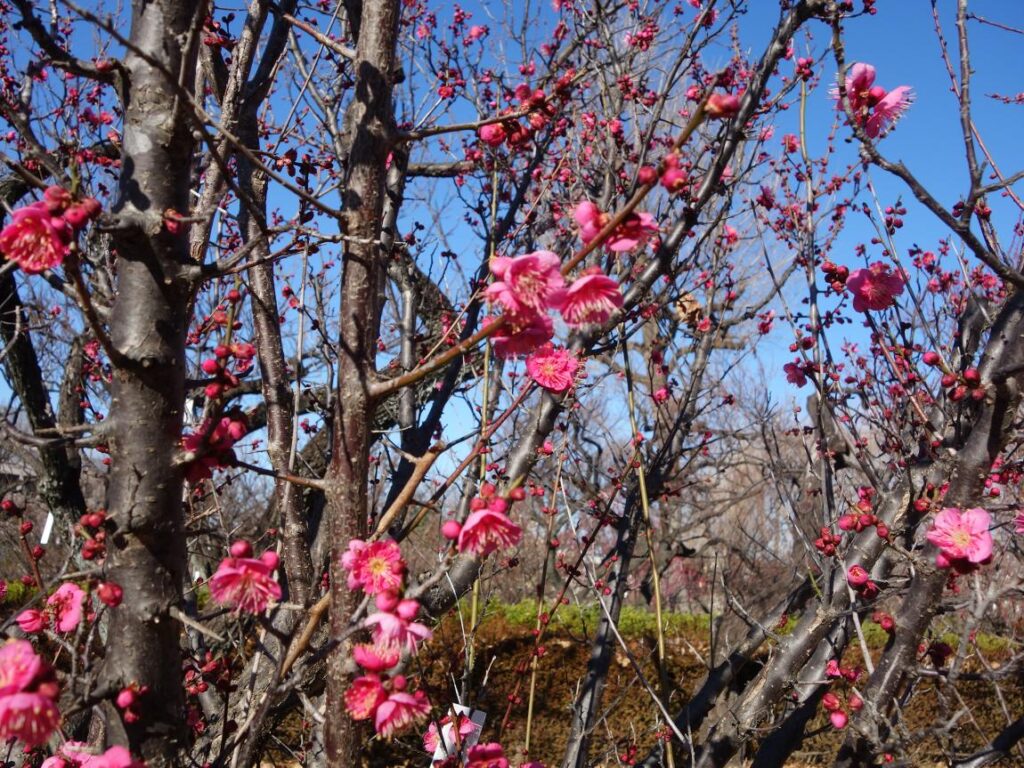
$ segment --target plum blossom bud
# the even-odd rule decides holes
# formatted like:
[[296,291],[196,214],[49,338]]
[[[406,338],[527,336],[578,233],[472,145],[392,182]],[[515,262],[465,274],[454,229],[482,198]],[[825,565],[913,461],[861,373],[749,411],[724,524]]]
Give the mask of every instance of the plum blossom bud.
[[855,589],[860,588],[870,581],[870,575],[862,566],[855,564],[849,568],[847,576],[848,583]]

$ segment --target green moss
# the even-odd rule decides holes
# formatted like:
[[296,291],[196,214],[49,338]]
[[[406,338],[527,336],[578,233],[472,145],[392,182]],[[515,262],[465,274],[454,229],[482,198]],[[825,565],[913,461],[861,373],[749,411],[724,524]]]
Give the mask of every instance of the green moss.
[[[572,604],[560,606],[551,619],[551,627],[577,635],[592,633],[603,615],[599,605],[582,606]],[[638,606],[624,606],[621,612],[618,628],[623,637],[632,639],[657,635],[657,617],[653,611]],[[532,629],[536,624],[537,610],[535,600],[523,600],[516,603],[489,602],[486,608],[487,614],[499,617],[510,625]],[[664,631],[667,636],[677,634],[707,632],[710,625],[710,617],[702,614],[684,614],[667,612],[662,614]]]

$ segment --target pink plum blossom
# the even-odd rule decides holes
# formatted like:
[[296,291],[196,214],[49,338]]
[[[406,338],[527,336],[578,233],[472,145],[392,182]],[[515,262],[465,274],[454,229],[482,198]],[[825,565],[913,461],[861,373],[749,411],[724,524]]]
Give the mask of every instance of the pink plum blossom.
[[382,645],[395,645],[399,647],[407,647],[410,652],[415,652],[419,643],[432,637],[432,632],[428,627],[412,620],[418,611],[418,603],[413,600],[402,600],[394,612],[380,611],[370,614],[364,622],[365,626],[373,628],[375,643]]
[[936,564],[941,568],[952,567],[959,571],[968,570],[977,565],[987,562],[992,557],[993,541],[989,529],[992,521],[988,512],[980,508],[962,510],[955,508],[945,508],[938,513],[926,536],[929,542],[941,549],[936,558]]
[[29,274],[36,274],[59,266],[68,254],[71,232],[70,227],[61,216],[52,214],[44,200],[18,209],[13,212],[11,221],[0,233],[0,251],[9,259],[16,262],[23,271]]
[[564,392],[572,387],[580,363],[572,352],[563,348],[555,348],[549,343],[541,347],[527,358],[526,365],[528,373],[535,382],[542,387],[556,393]]
[[60,718],[56,703],[60,691],[53,670],[37,655],[27,640],[13,640],[0,647],[0,740],[19,739],[29,748],[45,743],[58,725]]
[[[604,244],[610,250],[616,253],[630,251],[646,241],[659,230],[657,223],[651,214],[643,212],[629,214],[610,234]],[[580,228],[580,238],[584,243],[588,243],[597,237],[600,232],[611,220],[611,216],[601,211],[595,203],[588,201],[582,201],[575,207],[573,216]]]
[[57,630],[61,632],[72,632],[81,621],[85,596],[84,591],[74,583],[68,582],[61,585],[47,600],[47,604],[54,613],[54,622]]
[[799,387],[803,387],[807,382],[807,378],[804,371],[803,366],[798,363],[791,362],[783,365],[783,370],[786,376],[787,382],[794,384]]
[[601,273],[599,269],[595,268],[573,282],[566,292],[561,312],[566,323],[572,327],[578,327],[590,324],[602,323],[608,319],[614,311],[622,306],[623,298],[619,285],[615,280]]
[[[900,86],[889,91],[874,84],[876,71],[872,65],[861,63],[854,63],[850,69],[844,85],[851,110],[857,123],[863,126],[869,137],[875,138],[885,133],[905,112],[912,102],[913,96],[910,86]],[[832,92],[834,97],[838,97],[838,88]],[[841,101],[836,107],[842,109]]]
[[505,325],[491,337],[494,352],[498,357],[505,358],[528,354],[551,339],[554,333],[553,321],[546,313],[532,313],[525,315],[506,316]]
[[876,261],[867,268],[858,269],[850,274],[845,284],[853,295],[853,308],[859,312],[883,310],[893,305],[895,297],[903,293],[905,282],[901,274],[890,270],[889,266]]
[[485,294],[488,300],[502,306],[506,313],[514,315],[524,315],[542,313],[549,309],[559,309],[565,296],[564,279],[561,274],[559,257],[552,252],[542,250],[515,257],[495,257],[491,262],[491,272],[498,279],[486,288]]
[[387,699],[387,693],[378,674],[366,674],[354,679],[344,695],[346,710],[354,720],[363,720],[372,718],[377,708]]
[[[479,729],[478,725],[465,715],[458,714],[458,735],[456,741],[461,744]],[[434,753],[442,742],[438,736],[437,723],[431,722],[423,736],[423,743],[425,751]],[[439,720],[443,733],[449,730],[454,731],[450,726],[452,722],[452,715],[447,715]],[[450,743],[452,739],[446,735],[446,740]]]
[[424,718],[429,714],[430,706],[425,694],[421,691],[410,693],[403,691],[397,691],[392,693],[377,707],[374,719],[374,723],[377,734],[385,738],[389,738],[399,731],[404,729],[416,721]]
[[266,610],[268,603],[272,600],[280,600],[282,593],[281,587],[272,575],[279,562],[278,554],[268,550],[259,559],[230,557],[223,560],[209,582],[211,595],[215,602],[232,607],[239,612],[258,614]]
[[369,672],[381,672],[393,668],[398,664],[400,657],[400,648],[394,644],[383,645],[379,644],[368,644],[364,643],[353,646],[353,658],[361,667]]
[[384,592],[398,592],[401,587],[406,567],[398,544],[392,540],[378,541],[368,543],[354,538],[349,544],[348,551],[343,554],[341,560],[343,566],[349,573],[347,583],[350,590],[361,589],[368,594],[374,595]]
[[518,544],[522,534],[522,529],[503,512],[490,507],[485,507],[470,514],[463,525],[458,540],[458,548],[460,552],[470,552],[478,556],[483,557],[498,549],[506,549]]

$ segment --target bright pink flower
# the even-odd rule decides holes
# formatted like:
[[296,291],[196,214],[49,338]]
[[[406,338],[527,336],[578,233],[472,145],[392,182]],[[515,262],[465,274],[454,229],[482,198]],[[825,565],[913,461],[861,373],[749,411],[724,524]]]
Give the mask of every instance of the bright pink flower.
[[847,579],[850,586],[856,589],[862,587],[870,581],[870,575],[861,565],[855,564],[848,569]]
[[492,743],[476,745],[470,748],[467,754],[467,760],[465,768],[509,768],[509,763],[503,752],[503,748],[497,741]]
[[[851,110],[858,124],[863,125],[866,133],[873,139],[881,135],[899,119],[913,101],[911,89],[907,86],[900,86],[890,91],[874,85],[876,70],[870,64],[856,63],[850,69],[845,86]],[[838,98],[838,89],[834,89],[833,96]],[[836,108],[843,109],[842,104],[838,103]]]
[[85,595],[84,591],[74,583],[68,582],[61,585],[47,600],[47,604],[53,610],[56,629],[61,632],[70,632],[76,629],[81,620]]
[[379,644],[356,644],[353,648],[353,659],[363,668],[369,672],[381,672],[393,668],[398,664],[400,657],[400,648],[394,644],[385,645]]
[[53,699],[38,692],[24,692],[0,697],[0,739],[5,740],[15,738],[21,740],[28,747],[40,746],[48,740],[60,721],[60,715]]
[[30,642],[23,640],[11,640],[0,647],[0,697],[19,692],[31,686],[35,680],[45,672],[45,663],[35,652]]
[[516,257],[495,257],[490,264],[492,274],[498,279],[484,291],[488,300],[501,305],[507,314],[522,315],[542,313],[549,309],[560,309],[565,294],[564,279],[560,271],[560,261],[557,255],[549,251],[537,251]]
[[831,723],[835,729],[840,730],[844,729],[848,723],[848,715],[841,710],[836,710],[830,714],[830,719]]
[[791,362],[783,366],[783,370],[786,375],[787,382],[794,384],[799,387],[803,387],[808,382],[802,365]]
[[888,265],[876,261],[867,268],[859,269],[851,273],[847,279],[846,285],[853,295],[853,308],[859,312],[883,310],[893,305],[895,297],[903,293],[905,282],[901,274],[891,271]]
[[351,685],[344,694],[346,710],[354,720],[362,720],[369,719],[373,716],[377,709],[387,698],[387,694],[378,675],[374,674],[367,674],[354,679]]
[[463,525],[458,540],[458,548],[460,552],[471,552],[479,557],[483,557],[498,549],[505,549],[518,545],[523,531],[504,512],[488,507],[476,511],[470,514]]
[[973,508],[962,511],[955,508],[944,508],[936,516],[932,527],[927,534],[927,539],[941,550],[936,558],[936,564],[941,568],[953,567],[959,570],[969,570],[972,566],[987,562],[992,556],[993,542],[989,529],[992,520],[986,510],[979,508]]
[[[465,715],[458,714],[458,739],[454,739],[454,729],[451,725],[453,716],[447,715],[439,721],[446,740],[450,747],[454,741],[461,745],[478,730],[479,726]],[[434,753],[441,743],[438,734],[436,722],[431,722],[423,736],[424,751]]]
[[27,609],[16,616],[16,621],[23,632],[28,634],[32,634],[40,632],[47,628],[49,624],[49,618],[46,613],[37,609]]
[[526,365],[530,377],[540,386],[554,392],[563,392],[572,387],[579,366],[579,362],[571,351],[563,348],[555,348],[549,343],[540,348],[527,358]]
[[1015,529],[1016,533],[1020,534],[1024,534],[1024,511],[1022,511],[1017,513],[1015,517]]
[[59,756],[51,757],[44,761],[41,768],[145,768],[144,763],[133,760],[127,749],[121,746],[112,747],[102,754],[95,754],[90,751],[89,745],[81,742],[67,741],[61,747]]
[[377,707],[374,719],[376,733],[385,738],[389,738],[418,720],[428,716],[430,709],[430,704],[422,690],[412,693],[398,691],[390,694],[385,701]]
[[411,604],[418,612],[418,602],[411,600],[402,600],[395,613],[383,611],[379,611],[369,615],[363,625],[374,628],[374,642],[381,646],[394,645],[400,647],[407,647],[409,651],[414,653],[421,641],[429,640],[432,636],[431,630],[423,624],[410,620],[415,617],[415,613],[409,610]]
[[566,292],[561,312],[566,323],[572,327],[578,327],[594,323],[603,323],[614,311],[622,306],[623,298],[619,285],[616,281],[597,270],[587,273],[575,280]]
[[735,94],[713,93],[709,98],[705,106],[705,112],[708,117],[721,119],[734,117],[738,112],[740,105],[740,96]]
[[347,583],[350,590],[361,589],[368,594],[374,595],[384,592],[396,592],[400,590],[406,566],[397,543],[392,540],[385,540],[368,543],[354,538],[349,544],[349,550],[342,555],[341,561],[343,566],[349,573]]
[[[530,313],[523,315],[506,315],[505,325],[491,337],[494,352],[498,357],[505,358],[528,354],[551,339],[554,333],[553,320],[545,313]],[[485,325],[492,321],[487,319]]]
[[482,126],[478,129],[478,136],[484,143],[492,147],[500,146],[507,139],[507,133],[501,123],[493,123]]
[[907,86],[899,86],[888,93],[876,103],[865,124],[865,130],[869,137],[875,138],[884,134],[899,120],[909,107],[913,100],[912,90]]
[[280,600],[282,593],[281,587],[272,575],[280,560],[275,552],[267,551],[259,559],[226,557],[208,582],[212,598],[218,603],[233,607],[236,611],[257,614],[265,611],[270,600]]
[[15,261],[25,273],[36,274],[60,265],[67,254],[71,235],[69,227],[62,217],[53,215],[44,200],[18,209],[13,212],[11,222],[0,233],[0,251],[9,259]]
[[[608,237],[604,244],[610,250],[617,253],[632,250],[658,232],[658,226],[653,216],[645,212],[629,214]],[[610,215],[601,211],[592,201],[582,201],[575,207],[573,215],[580,228],[580,238],[584,243],[588,243],[595,238],[611,219]]]
[[46,742],[59,723],[60,716],[55,702],[59,695],[59,688],[53,671],[34,651],[29,641],[13,640],[0,647],[0,741],[16,738],[21,740],[28,747],[38,746]]

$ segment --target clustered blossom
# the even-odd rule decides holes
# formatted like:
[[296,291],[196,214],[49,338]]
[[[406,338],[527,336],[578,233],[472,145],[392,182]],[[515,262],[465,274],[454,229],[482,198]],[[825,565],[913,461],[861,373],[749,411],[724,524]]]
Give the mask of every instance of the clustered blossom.
[[12,214],[11,221],[0,233],[0,252],[13,261],[27,274],[36,274],[59,266],[66,257],[75,234],[86,226],[90,220],[97,218],[101,212],[100,204],[93,198],[87,198],[75,203],[70,193],[60,187],[51,186],[44,192],[44,199],[15,210]]
[[146,768],[144,763],[133,760],[129,751],[121,746],[113,746],[101,754],[94,753],[87,744],[82,742],[68,741],[61,746],[59,755],[49,757],[42,763],[41,768]]
[[416,621],[420,606],[416,600],[401,598],[406,565],[397,543],[391,540],[368,542],[354,538],[341,558],[342,565],[348,572],[348,587],[375,596],[377,610],[366,618],[364,625],[372,630],[372,643],[357,644],[353,650],[353,659],[365,671],[354,679],[344,695],[346,710],[354,720],[372,720],[378,735],[388,738],[429,714],[430,704],[423,691],[408,692],[406,678],[401,675],[387,676],[387,672],[399,664],[403,650],[416,654],[420,642],[430,639],[432,633],[428,627]]
[[349,542],[349,550],[342,555],[342,565],[349,573],[347,582],[349,589],[361,589],[368,594],[375,595],[385,592],[396,593],[400,590],[405,571],[405,566],[398,544],[392,540],[372,542],[368,543],[358,539]]
[[70,581],[61,585],[46,601],[47,610],[28,609],[19,614],[16,620],[23,631],[30,634],[40,632],[49,627],[51,622],[58,632],[65,633],[74,631],[78,626],[82,618],[85,593],[79,586]]
[[484,557],[499,549],[505,549],[518,545],[522,534],[522,529],[507,516],[508,504],[507,500],[497,495],[494,486],[485,482],[481,487],[480,495],[472,500],[470,507],[472,511],[463,524],[458,537],[457,546],[460,552],[469,552],[479,557]]
[[185,474],[188,481],[193,484],[212,477],[212,470],[233,465],[236,459],[232,446],[248,432],[247,418],[239,411],[233,411],[226,414],[214,423],[204,422],[195,432],[182,436],[182,448],[188,453]]
[[273,577],[273,572],[278,568],[279,558],[276,552],[269,550],[263,553],[259,559],[251,558],[251,547],[248,542],[240,541],[232,545],[231,556],[223,560],[209,582],[210,593],[215,602],[234,608],[239,613],[261,614],[265,611],[269,602],[280,600],[282,593],[281,587]]
[[[631,213],[610,234],[604,244],[611,251],[617,253],[629,251],[644,243],[659,231],[658,224],[651,214],[644,212]],[[595,203],[588,201],[582,201],[575,207],[573,216],[579,227],[580,238],[585,244],[594,240],[611,219],[610,215],[601,211]]]
[[27,640],[11,640],[0,648],[0,740],[18,739],[30,748],[44,744],[57,727],[60,717],[56,704],[59,694],[59,689],[53,669],[37,655]]
[[570,350],[554,347],[550,343],[546,343],[527,358],[526,365],[528,374],[539,386],[556,393],[564,392],[572,387],[580,364],[578,360]]
[[846,281],[846,286],[853,294],[853,307],[855,311],[862,312],[883,310],[893,305],[896,297],[903,293],[905,281],[901,274],[891,271],[889,267],[881,262],[875,262],[867,268],[858,269],[850,274]]
[[[824,694],[822,698],[822,706],[829,714],[829,718],[833,727],[838,730],[844,729],[848,723],[850,712],[857,712],[863,708],[863,701],[857,693],[851,690],[845,696],[845,702],[842,694],[831,691]],[[842,667],[837,659],[832,659],[827,662],[826,669],[826,677],[840,684],[854,685],[862,674],[859,667]]]
[[[869,137],[874,138],[884,134],[905,112],[914,99],[910,86],[900,86],[889,91],[874,84],[876,71],[872,64],[856,63],[851,67],[845,82],[845,91],[856,123],[862,126]],[[844,108],[840,101],[836,108]],[[838,96],[837,89],[832,94]]]
[[490,304],[502,307],[504,324],[492,338],[495,353],[501,357],[527,354],[552,339],[554,328],[548,310],[560,311],[565,322],[572,327],[604,322],[615,309],[622,306],[623,299],[618,283],[611,278],[592,270],[587,271],[567,288],[561,272],[558,256],[550,251],[538,251],[515,257],[495,257],[491,263],[491,270],[496,279],[484,292]]
[[937,514],[931,528],[926,534],[927,540],[940,549],[936,557],[936,565],[941,568],[951,568],[960,573],[966,573],[991,560],[993,549],[993,541],[989,529],[992,520],[986,510],[978,508],[963,510],[955,508],[944,508]]

